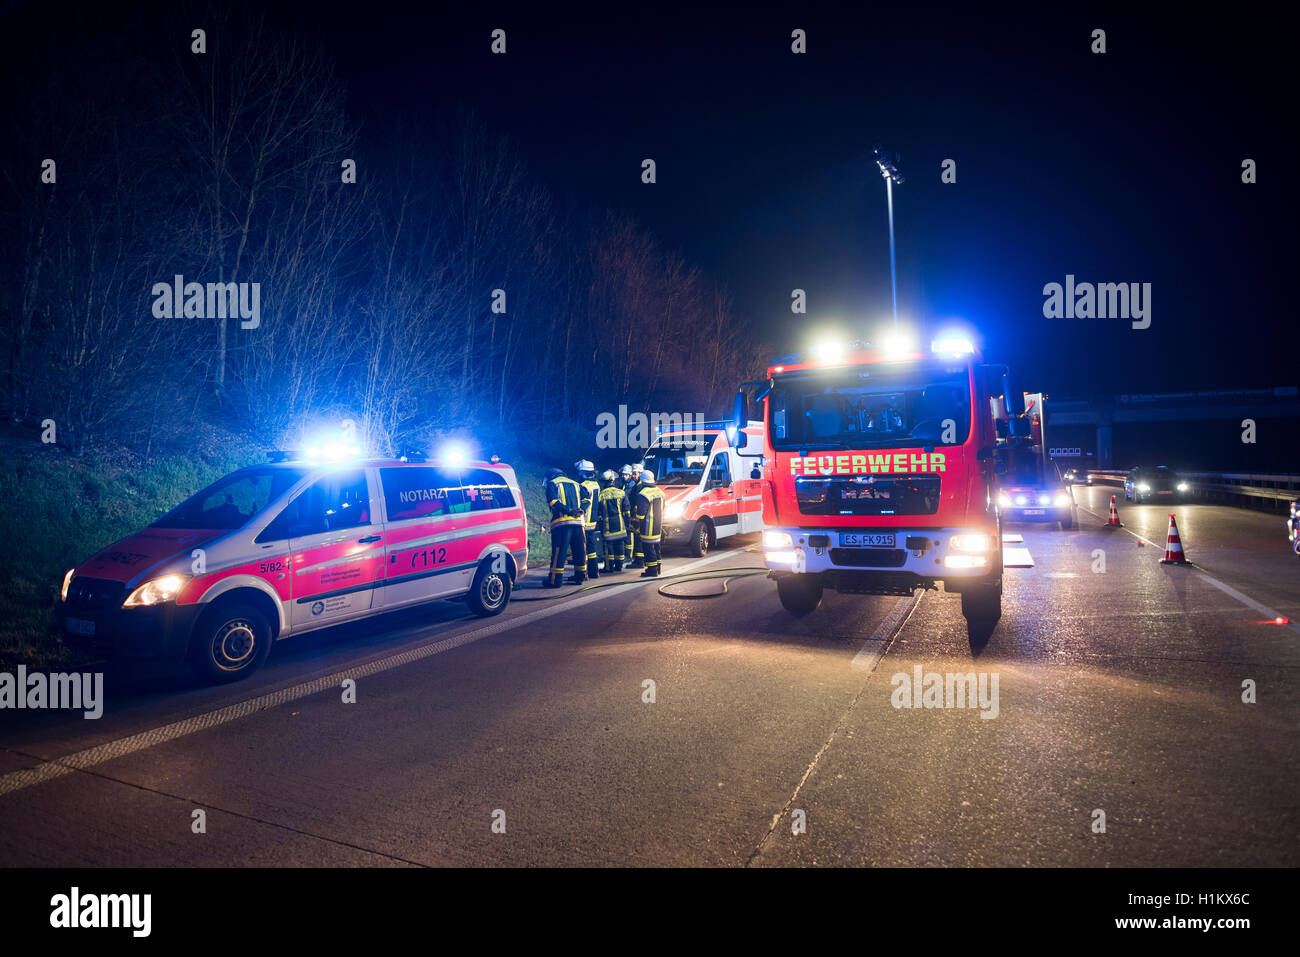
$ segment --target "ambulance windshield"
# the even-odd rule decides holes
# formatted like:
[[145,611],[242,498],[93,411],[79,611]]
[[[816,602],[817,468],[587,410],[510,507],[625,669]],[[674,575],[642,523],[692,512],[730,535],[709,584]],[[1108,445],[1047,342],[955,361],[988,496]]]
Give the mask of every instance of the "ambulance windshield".
[[306,475],[306,471],[292,468],[263,466],[245,469],[232,473],[187,499],[152,524],[156,528],[232,530],[241,527],[295,485]]
[[777,450],[892,448],[962,444],[968,436],[971,416],[969,375],[965,365],[936,362],[913,362],[797,372],[777,377],[768,401],[772,445]]

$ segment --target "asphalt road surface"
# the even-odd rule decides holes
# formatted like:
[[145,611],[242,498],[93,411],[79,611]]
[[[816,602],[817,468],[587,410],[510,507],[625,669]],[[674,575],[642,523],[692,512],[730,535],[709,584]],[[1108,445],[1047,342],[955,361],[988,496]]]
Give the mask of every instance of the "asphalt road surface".
[[[1169,507],[1120,505],[1124,529],[1103,529],[1109,488],[1078,489],[1080,529],[1014,525],[1035,565],[1007,570],[1003,618],[984,646],[971,646],[957,596],[930,591],[915,600],[828,594],[821,608],[801,620],[788,616],[764,575],[734,579],[722,597],[680,600],[638,583],[549,600],[531,575],[504,616],[484,622],[451,602],[282,642],[263,671],[235,687],[202,688],[181,668],[109,677],[105,715],[96,722],[68,713],[6,712],[0,720],[0,865],[686,865],[729,866],[835,865],[1296,865],[1300,779],[1296,761],[1300,627],[1272,619],[1300,619],[1300,561],[1289,552],[1281,518],[1225,507],[1185,504],[1174,509],[1192,568],[1160,565]],[[916,669],[997,679],[996,707],[895,708]],[[665,571],[760,565],[752,538],[698,560],[672,558]],[[678,586],[684,594],[718,591],[718,579]],[[356,680],[356,703],[343,703],[343,679]],[[1243,682],[1254,682],[1256,703],[1243,703]],[[195,811],[204,811],[205,833],[195,833]]]

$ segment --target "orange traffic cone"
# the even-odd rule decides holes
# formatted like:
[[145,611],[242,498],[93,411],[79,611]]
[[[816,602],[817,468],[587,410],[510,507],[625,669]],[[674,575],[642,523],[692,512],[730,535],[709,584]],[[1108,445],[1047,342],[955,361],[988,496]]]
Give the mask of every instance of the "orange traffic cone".
[[1183,550],[1176,525],[1175,516],[1171,512],[1165,556],[1161,561],[1168,564],[1190,564],[1187,559]]
[[1108,520],[1102,527],[1123,527],[1118,515],[1116,503],[1116,497],[1113,493],[1110,497],[1109,516]]

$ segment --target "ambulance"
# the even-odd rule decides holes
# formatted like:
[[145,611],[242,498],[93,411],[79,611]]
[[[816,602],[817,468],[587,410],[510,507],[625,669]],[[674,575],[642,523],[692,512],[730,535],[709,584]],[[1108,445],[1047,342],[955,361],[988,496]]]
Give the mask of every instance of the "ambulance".
[[66,639],[88,643],[111,658],[187,658],[201,676],[215,683],[243,679],[263,665],[275,640],[440,599],[463,599],[477,616],[497,615],[506,607],[516,582],[527,573],[528,548],[523,498],[513,469],[497,462],[466,461],[459,455],[433,462],[417,458],[324,462],[280,454],[275,462],[239,469],[185,500],[148,527],[96,553],[64,576],[56,617]]
[[[761,484],[754,475],[757,463],[753,459],[742,460],[729,435],[730,422],[700,422],[689,428],[684,427],[660,432],[644,454],[645,468],[655,474],[657,485],[665,495],[663,540],[665,544],[683,545],[696,557],[702,556],[720,540],[734,535],[761,531],[763,526]],[[745,423],[751,429],[761,429],[761,422]]]
[[[1003,566],[998,482],[1010,451],[1028,441],[1027,422],[1006,400],[1013,395],[1005,367],[985,365],[967,339],[949,335],[933,342],[929,350],[895,339],[880,342],[825,343],[811,351],[774,359],[763,382],[750,383],[763,410],[761,434],[752,435],[761,449],[762,474],[757,486],[767,527],[762,536],[765,561],[784,607],[794,615],[807,615],[819,606],[825,589],[858,594],[911,595],[916,588],[942,588],[961,594],[962,610],[973,632],[991,628],[1000,616]],[[750,399],[743,387],[737,397],[734,421],[745,419]],[[751,441],[744,442],[741,458],[751,460]]]

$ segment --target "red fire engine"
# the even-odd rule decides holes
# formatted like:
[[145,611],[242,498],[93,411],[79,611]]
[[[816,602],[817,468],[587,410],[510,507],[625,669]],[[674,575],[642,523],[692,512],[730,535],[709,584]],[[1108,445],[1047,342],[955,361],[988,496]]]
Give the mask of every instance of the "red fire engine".
[[[971,629],[992,627],[1000,615],[1003,567],[996,474],[1005,468],[1003,451],[1028,437],[1022,412],[1008,409],[1005,397],[1021,395],[1009,387],[1006,367],[985,365],[967,340],[950,338],[935,341],[929,351],[876,347],[865,341],[774,359],[763,382],[755,383],[762,408],[762,428],[742,430],[752,436],[741,455],[762,455],[763,543],[765,560],[784,606],[793,614],[807,614],[819,605],[825,588],[851,593],[909,595],[918,587],[958,592]],[[744,423],[748,406],[744,391],[737,395],[735,420]]]

